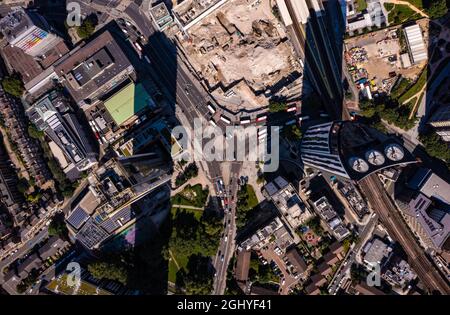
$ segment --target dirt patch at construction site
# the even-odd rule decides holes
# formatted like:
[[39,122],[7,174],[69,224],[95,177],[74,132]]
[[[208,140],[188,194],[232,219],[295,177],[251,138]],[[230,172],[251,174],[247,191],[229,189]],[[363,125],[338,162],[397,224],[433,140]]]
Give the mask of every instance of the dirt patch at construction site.
[[[301,96],[301,76],[302,70],[295,56],[293,48],[287,38],[282,24],[272,12],[271,1],[267,0],[254,1],[244,0],[233,0],[211,14],[189,30],[190,39],[183,41],[183,46],[189,57],[191,63],[210,89],[212,94],[231,110],[236,110],[243,108],[252,109],[267,105],[270,98],[275,95],[290,98]],[[282,88],[282,81],[288,90],[295,91],[286,96],[286,88]]]

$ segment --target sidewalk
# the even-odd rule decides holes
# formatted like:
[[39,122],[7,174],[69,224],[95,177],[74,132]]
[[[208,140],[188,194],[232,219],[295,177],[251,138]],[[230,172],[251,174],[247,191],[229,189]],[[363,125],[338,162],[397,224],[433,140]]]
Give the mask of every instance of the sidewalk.
[[252,186],[254,189],[257,198],[259,203],[266,199],[265,198],[262,193],[261,191],[265,183],[261,184],[257,184],[257,173],[256,162],[252,161],[244,161],[243,164],[240,175],[244,176],[248,176],[249,180],[248,179],[248,184]]

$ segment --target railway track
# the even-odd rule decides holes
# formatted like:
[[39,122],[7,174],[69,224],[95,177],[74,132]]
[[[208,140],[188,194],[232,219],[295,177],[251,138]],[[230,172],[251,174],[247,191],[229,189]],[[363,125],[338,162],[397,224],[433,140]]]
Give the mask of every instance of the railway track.
[[376,174],[372,174],[359,182],[361,188],[369,203],[377,214],[380,220],[392,238],[399,242],[405,251],[409,258],[409,263],[416,272],[419,278],[432,293],[439,292],[442,294],[450,294],[450,287],[446,279],[441,275],[420,246],[412,233],[406,225],[392,200],[387,194]]

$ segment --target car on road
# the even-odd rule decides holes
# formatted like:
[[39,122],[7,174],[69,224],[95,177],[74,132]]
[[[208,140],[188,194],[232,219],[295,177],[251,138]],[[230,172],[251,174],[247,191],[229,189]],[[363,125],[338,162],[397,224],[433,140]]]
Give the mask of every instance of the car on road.
[[142,52],[142,48],[140,44],[138,42],[134,42],[135,47],[141,52]]
[[224,260],[224,255],[222,254],[220,260],[221,258],[222,263]]
[[186,87],[184,90],[186,95],[189,95],[189,91]]
[[225,236],[224,241],[225,242],[227,242],[228,238],[229,237]]
[[230,224],[231,222],[231,218],[230,220],[229,218],[227,223]]

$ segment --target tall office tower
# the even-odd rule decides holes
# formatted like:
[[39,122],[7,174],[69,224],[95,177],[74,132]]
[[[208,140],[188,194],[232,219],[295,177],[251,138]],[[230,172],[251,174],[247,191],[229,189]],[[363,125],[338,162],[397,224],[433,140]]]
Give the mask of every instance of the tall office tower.
[[439,104],[439,107],[430,119],[428,123],[432,126],[433,126],[436,132],[444,141],[449,142],[450,142],[450,105],[446,104]]
[[403,165],[417,162],[412,154],[399,143],[395,137],[389,137],[372,128],[360,123],[349,121],[335,121],[309,127],[302,138],[301,153],[302,160],[305,165],[315,169],[320,170],[326,174],[325,176],[333,175],[357,181],[359,181],[374,172],[397,165]]
[[0,20],[0,29],[10,45],[22,49],[25,53],[34,57],[42,56],[62,40],[62,39],[50,32],[50,27],[44,18],[35,11],[25,10],[23,8],[19,8],[7,14],[7,15]]
[[276,0],[283,22],[287,29],[296,51],[304,66],[306,80],[321,98],[331,116],[337,119],[341,119],[343,95],[342,80],[343,39],[345,31],[345,17],[339,0]]

